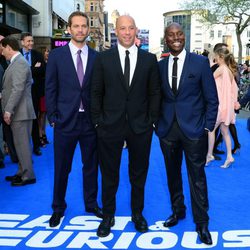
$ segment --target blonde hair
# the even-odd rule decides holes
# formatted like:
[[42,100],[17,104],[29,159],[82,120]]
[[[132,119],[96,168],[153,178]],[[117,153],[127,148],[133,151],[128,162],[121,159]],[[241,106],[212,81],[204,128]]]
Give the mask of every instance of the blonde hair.
[[216,54],[221,58],[223,58],[226,64],[230,70],[233,74],[235,77],[237,73],[237,64],[234,57],[232,53],[231,54],[227,48],[219,48],[213,52]]

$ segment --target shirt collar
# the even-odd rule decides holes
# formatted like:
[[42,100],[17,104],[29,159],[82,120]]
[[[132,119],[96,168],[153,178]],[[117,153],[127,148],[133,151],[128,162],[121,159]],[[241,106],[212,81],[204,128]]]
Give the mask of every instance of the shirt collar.
[[16,57],[20,54],[20,52],[16,52],[18,53],[14,54],[10,60],[10,63],[12,63]]
[[22,48],[23,55],[28,54],[26,53],[30,53],[30,50],[25,50],[25,48]]
[[122,45],[118,43],[118,48],[119,54],[124,54],[125,56],[126,52],[125,51],[127,50],[131,53],[129,54],[134,54],[136,53],[138,49],[134,43],[130,48],[126,48],[122,46]]
[[178,56],[172,56],[174,55],[170,54],[170,58],[172,61],[174,57],[178,57],[179,60],[184,61],[186,56],[186,51],[184,48]]
[[70,49],[72,53],[72,54],[76,55],[79,49],[80,50],[81,50],[84,55],[87,55],[88,51],[88,46],[86,44],[81,48],[76,47],[70,40],[69,45]]

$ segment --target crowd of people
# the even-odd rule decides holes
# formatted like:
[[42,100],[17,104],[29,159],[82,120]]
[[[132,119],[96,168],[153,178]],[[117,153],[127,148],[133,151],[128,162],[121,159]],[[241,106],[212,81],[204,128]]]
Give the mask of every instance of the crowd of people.
[[[222,159],[219,155],[225,153],[217,149],[216,139],[220,132],[226,146],[226,157],[222,168],[228,168],[234,161],[233,156],[240,148],[235,125],[236,111],[250,100],[250,91],[242,99],[238,100],[238,79],[246,78],[245,70],[238,70],[234,57],[225,44],[218,44],[214,48],[213,64],[209,63],[208,54],[200,55],[188,52],[185,48],[185,35],[180,24],[172,23],[165,28],[164,40],[169,50],[169,56],[158,62],[156,56],[137,47],[135,43],[137,32],[135,21],[130,15],[124,15],[117,18],[116,25],[117,46],[99,53],[89,47],[86,41],[90,31],[88,15],[77,10],[68,17],[68,31],[71,36],[70,42],[66,45],[50,52],[46,49],[43,55],[33,49],[34,42],[31,33],[22,33],[20,50],[18,40],[10,36],[1,38],[1,64],[0,68],[1,90],[1,103],[3,139],[6,143],[12,161],[19,164],[15,175],[6,177],[6,181],[10,181],[12,186],[21,186],[36,183],[36,178],[32,164],[32,153],[41,156],[40,148],[49,143],[46,136],[46,118],[54,131],[54,188],[52,206],[53,212],[49,222],[51,228],[59,225],[67,207],[65,196],[76,144],[80,145],[82,163],[83,197],[86,212],[103,219],[97,230],[97,237],[107,237],[115,223],[116,195],[119,184],[119,172],[122,152],[125,140],[129,156],[129,178],[131,186],[131,219],[137,231],[143,233],[148,231],[147,219],[143,216],[144,202],[144,191],[149,165],[149,158],[153,132],[158,136],[165,163],[172,213],[164,223],[164,227],[172,227],[187,215],[184,199],[181,167],[184,153],[186,162],[191,198],[192,213],[200,241],[210,246],[213,242],[208,227],[209,222],[208,209],[209,205],[205,167],[215,160]],[[102,178],[102,209],[97,202],[98,184],[98,166],[100,166]],[[0,149],[0,167],[4,167],[4,151]],[[233,150],[230,135],[230,131],[234,142]],[[239,71],[243,77],[238,77]]]
[[[25,32],[21,34],[21,49],[18,41],[12,36],[5,37],[1,36],[0,39],[1,46],[0,51],[0,61],[1,105],[1,126],[0,130],[1,135],[0,140],[1,147],[0,154],[1,163],[0,167],[4,168],[4,155],[8,153],[13,163],[18,163],[18,168],[14,176],[5,176],[6,181],[10,181],[12,186],[21,186],[34,183],[36,182],[35,174],[33,170],[32,161],[32,154],[39,156],[42,154],[40,148],[49,143],[47,139],[45,131],[46,115],[46,111],[44,98],[45,94],[45,67],[46,53],[43,54],[33,49],[34,41],[31,33]],[[31,131],[32,145],[30,142],[30,133]],[[38,118],[42,121],[38,123]],[[39,118],[43,115],[43,119]]]

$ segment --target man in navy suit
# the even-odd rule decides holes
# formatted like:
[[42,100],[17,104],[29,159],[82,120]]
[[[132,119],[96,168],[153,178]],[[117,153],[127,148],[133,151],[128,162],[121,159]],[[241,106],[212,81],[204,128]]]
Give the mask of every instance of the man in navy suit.
[[184,49],[185,43],[185,35],[180,25],[176,23],[171,23],[165,30],[165,41],[169,49],[170,53],[169,57],[159,62],[160,70],[162,81],[162,95],[161,114],[157,126],[157,135],[159,136],[161,148],[164,156],[173,213],[165,222],[163,226],[170,227],[176,225],[179,219],[185,218],[186,214],[182,184],[182,176],[181,169],[183,154],[185,154],[191,197],[193,215],[199,237],[201,241],[207,244],[212,244],[211,236],[208,230],[208,201],[206,177],[204,169],[206,158],[208,142],[207,131],[212,131],[215,125],[218,107],[218,100],[215,82],[207,58],[188,52]]
[[50,220],[50,227],[56,227],[60,222],[61,217],[63,217],[66,206],[65,196],[69,174],[71,170],[72,160],[77,143],[79,142],[81,151],[83,165],[83,183],[85,210],[102,218],[102,212],[97,203],[97,195],[98,187],[97,182],[98,166],[96,133],[90,119],[90,109],[89,105],[90,99],[90,80],[92,73],[92,67],[97,53],[86,45],[86,39],[89,34],[89,20],[87,15],[79,11],[75,11],[69,16],[68,23],[68,31],[71,35],[70,43],[65,46],[52,50],[49,56],[46,72],[46,104],[49,123],[54,127],[54,161],[55,165],[54,182],[54,191],[52,207],[54,212]]
[[100,165],[102,176],[102,193],[103,211],[104,217],[97,231],[98,237],[105,237],[109,235],[111,227],[115,224],[114,217],[116,206],[116,194],[119,183],[119,173],[120,163],[123,145],[125,140],[127,144],[129,156],[129,175],[131,186],[131,201],[132,219],[138,232],[145,232],[149,229],[146,221],[142,214],[144,206],[144,188],[148,171],[150,150],[153,130],[153,125],[158,119],[160,104],[160,76],[156,56],[143,50],[136,48],[135,41],[137,30],[134,19],[126,14],[118,18],[116,22],[116,33],[118,40],[118,45],[110,49],[99,54],[95,62],[93,73],[93,79],[91,87],[91,110],[92,120],[96,127],[98,138],[98,151],[100,159]]

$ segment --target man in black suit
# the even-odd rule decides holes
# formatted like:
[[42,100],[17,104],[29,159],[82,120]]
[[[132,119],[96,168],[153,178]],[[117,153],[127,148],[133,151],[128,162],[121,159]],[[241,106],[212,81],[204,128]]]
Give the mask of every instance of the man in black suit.
[[160,70],[162,81],[162,93],[163,95],[160,118],[157,124],[156,132],[160,139],[160,143],[165,161],[169,189],[173,214],[165,221],[164,226],[169,227],[176,225],[180,219],[186,218],[186,207],[184,203],[184,199],[182,183],[182,174],[181,170],[183,154],[185,154],[191,197],[192,210],[197,232],[201,241],[207,244],[212,244],[211,236],[208,230],[208,201],[206,177],[204,169],[208,147],[208,135],[207,131],[212,131],[215,125],[218,108],[218,100],[215,82],[207,58],[187,51],[185,49],[185,35],[181,27],[178,23],[171,23],[165,30],[165,40],[170,52],[170,56],[159,62]]
[[[32,90],[32,99],[34,108],[36,115],[36,117],[38,117],[39,107],[39,100],[41,96],[40,90],[41,92],[40,84],[44,81],[45,73],[45,63],[43,57],[41,53],[33,49],[34,41],[32,34],[28,32],[25,32],[21,34],[21,43],[23,48],[20,51],[24,56],[29,63],[31,68],[33,81],[32,87],[31,92]],[[32,131],[33,153],[38,156],[42,154],[40,150],[40,144],[39,131],[38,122],[37,118],[33,120]]]
[[115,223],[114,218],[116,203],[116,194],[119,183],[119,172],[122,150],[124,141],[126,141],[129,155],[129,174],[131,186],[131,198],[132,220],[135,224],[136,231],[145,232],[149,229],[146,221],[142,214],[144,206],[144,188],[148,170],[150,150],[154,123],[158,118],[160,102],[160,88],[159,71],[156,56],[143,50],[137,48],[135,44],[135,38],[137,33],[137,29],[133,18],[127,15],[118,17],[116,24],[116,33],[118,40],[117,46],[101,53],[97,57],[94,67],[91,89],[91,112],[92,120],[97,130],[98,142],[98,152],[100,159],[100,165],[102,176],[102,197],[104,218],[99,227],[97,233],[98,237],[105,237],[109,235],[110,229]]

